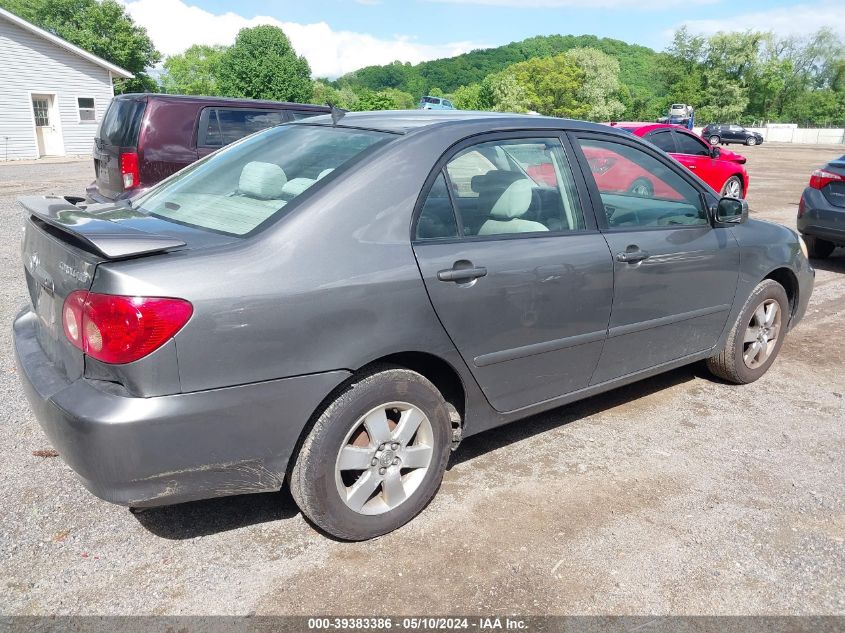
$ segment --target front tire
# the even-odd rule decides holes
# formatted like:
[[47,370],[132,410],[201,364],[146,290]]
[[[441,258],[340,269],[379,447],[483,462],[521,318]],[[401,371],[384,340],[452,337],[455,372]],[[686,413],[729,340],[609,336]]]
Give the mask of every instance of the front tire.
[[783,343],[789,316],[789,301],[785,290],[779,283],[767,279],[757,285],[746,302],[721,351],[706,361],[709,371],[716,376],[736,384],[746,384],[757,380],[767,371],[774,361]]
[[320,414],[302,445],[290,474],[290,489],[295,500],[305,516],[321,529],[337,538],[354,541],[370,539],[394,530],[408,522],[424,509],[438,491],[448,459],[451,442],[451,423],[445,401],[435,386],[420,374],[403,368],[382,366],[355,377],[337,393],[332,401]]
[[738,176],[732,176],[728,178],[723,186],[721,194],[723,196],[741,199],[743,196],[743,184],[741,178]]
[[808,253],[810,258],[819,259],[824,259],[831,255],[836,246],[834,243],[812,236],[802,236],[807,247]]
[[652,183],[648,178],[640,177],[635,180],[629,187],[629,193],[636,196],[649,198],[654,196],[654,187]]
[[752,137],[748,137],[750,138],[747,138],[745,144],[748,146],[754,146],[758,143],[757,142],[756,138]]

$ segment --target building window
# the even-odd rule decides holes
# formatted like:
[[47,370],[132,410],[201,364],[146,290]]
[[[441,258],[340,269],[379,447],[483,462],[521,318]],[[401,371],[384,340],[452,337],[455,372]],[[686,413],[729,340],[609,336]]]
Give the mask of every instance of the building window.
[[35,125],[39,127],[46,127],[50,125],[49,118],[49,103],[47,99],[41,98],[33,98],[33,108],[35,121]]
[[94,98],[82,97],[77,98],[79,117],[79,121],[84,122],[88,121],[92,122],[96,120],[95,107],[95,103]]

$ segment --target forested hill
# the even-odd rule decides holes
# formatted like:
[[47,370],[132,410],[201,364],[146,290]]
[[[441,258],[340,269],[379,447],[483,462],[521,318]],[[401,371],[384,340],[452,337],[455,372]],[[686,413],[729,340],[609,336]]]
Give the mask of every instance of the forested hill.
[[501,71],[513,64],[535,58],[552,56],[576,48],[587,47],[597,49],[616,59],[620,66],[619,80],[638,96],[644,98],[663,92],[658,71],[660,55],[649,48],[613,39],[601,38],[591,35],[552,35],[535,37],[494,48],[477,50],[454,57],[413,64],[396,62],[382,66],[372,66],[363,68],[339,78],[335,85],[345,85],[372,90],[395,88],[417,95],[425,94],[435,89],[450,94],[459,87],[479,83],[488,75]]

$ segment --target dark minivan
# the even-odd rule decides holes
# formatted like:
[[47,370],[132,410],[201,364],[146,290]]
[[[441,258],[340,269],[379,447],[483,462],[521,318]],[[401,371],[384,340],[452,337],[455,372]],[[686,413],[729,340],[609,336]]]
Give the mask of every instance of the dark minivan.
[[218,149],[254,132],[288,122],[329,112],[330,108],[323,106],[281,102],[214,97],[154,94],[125,94],[114,97],[102,120],[95,138],[93,153],[96,179],[86,190],[89,200],[95,202],[109,202],[134,196],[188,165]]

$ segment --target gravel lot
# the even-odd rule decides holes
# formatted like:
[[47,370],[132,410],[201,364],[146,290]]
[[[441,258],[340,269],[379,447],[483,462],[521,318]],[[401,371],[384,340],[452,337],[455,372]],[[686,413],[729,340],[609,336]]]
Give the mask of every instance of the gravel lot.
[[[20,216],[14,198],[25,193],[80,193],[92,177],[88,160],[68,163],[0,164],[0,333],[0,489],[0,614],[447,614],[845,614],[845,335],[845,251],[817,264],[817,284],[806,319],[788,338],[774,369],[752,386],[736,387],[711,380],[701,366],[685,368],[469,439],[456,452],[438,497],[424,513],[404,529],[368,543],[345,544],[321,536],[303,520],[287,492],[212,500],[135,514],[90,496],[60,459],[35,457],[32,452],[50,447],[27,406],[15,374],[8,323],[26,299],[19,254]],[[797,201],[812,169],[845,152],[845,147],[763,146],[739,149],[749,157],[752,214],[793,226]]]

